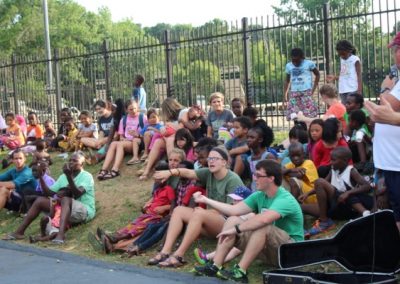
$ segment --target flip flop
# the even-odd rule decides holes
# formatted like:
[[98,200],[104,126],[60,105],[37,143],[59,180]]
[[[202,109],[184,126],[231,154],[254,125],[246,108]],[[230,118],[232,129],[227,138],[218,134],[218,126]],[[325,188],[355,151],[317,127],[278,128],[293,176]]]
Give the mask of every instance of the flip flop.
[[130,160],[125,164],[128,165],[135,165],[141,163],[141,160]]
[[88,241],[91,246],[92,246],[95,251],[102,251],[103,247],[102,248],[102,243],[98,240],[96,235],[91,232],[89,232],[88,235]]
[[64,240],[58,239],[54,239],[50,242],[53,244],[58,245],[62,245],[66,242]]
[[4,240],[22,240],[26,237],[22,236],[17,236],[13,234],[7,234],[6,236],[1,239]]

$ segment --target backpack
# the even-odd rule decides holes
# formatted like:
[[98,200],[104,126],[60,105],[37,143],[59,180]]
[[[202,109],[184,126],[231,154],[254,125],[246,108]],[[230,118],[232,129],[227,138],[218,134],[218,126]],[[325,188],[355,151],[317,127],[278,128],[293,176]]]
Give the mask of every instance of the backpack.
[[[139,126],[142,130],[144,127],[144,115],[143,113],[139,113]],[[124,115],[122,119],[123,119],[123,128],[124,132],[125,132],[127,121],[127,115]]]

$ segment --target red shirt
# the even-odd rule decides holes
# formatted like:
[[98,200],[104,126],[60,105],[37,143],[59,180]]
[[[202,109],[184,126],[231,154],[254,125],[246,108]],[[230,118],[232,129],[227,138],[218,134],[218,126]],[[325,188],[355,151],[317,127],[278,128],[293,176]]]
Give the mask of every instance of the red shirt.
[[[167,185],[165,186],[157,189],[154,194],[153,199],[150,205],[147,209],[149,211],[155,214],[154,209],[157,207],[161,206],[170,205],[171,203],[175,198],[175,190],[170,186]],[[167,210],[166,213],[168,212]]]
[[[330,165],[331,157],[331,153],[334,148],[339,147],[344,147],[348,148],[348,145],[346,141],[342,138],[340,138],[336,146],[332,148],[327,148],[324,144],[322,140],[322,139],[317,142],[314,147],[312,157],[313,157],[313,161],[316,167],[325,166]],[[352,164],[352,161],[350,160],[349,164]]]

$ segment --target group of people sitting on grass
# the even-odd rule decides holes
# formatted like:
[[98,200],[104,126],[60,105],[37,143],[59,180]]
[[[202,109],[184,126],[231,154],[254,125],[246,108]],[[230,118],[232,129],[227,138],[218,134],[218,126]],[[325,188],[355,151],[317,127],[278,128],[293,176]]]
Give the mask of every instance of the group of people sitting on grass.
[[[333,219],[348,219],[367,215],[378,208],[393,208],[397,223],[400,222],[400,202],[398,193],[400,156],[399,150],[394,147],[395,141],[383,140],[386,134],[400,139],[399,127],[372,122],[364,105],[363,96],[357,92],[348,93],[340,100],[335,86],[327,84],[318,89],[327,109],[320,119],[302,111],[289,116],[294,122],[287,139],[281,146],[271,146],[274,140],[274,132],[263,119],[258,119],[257,108],[245,107],[241,99],[233,98],[230,109],[225,107],[223,93],[212,93],[209,101],[211,109],[207,114],[198,104],[186,108],[171,97],[162,102],[160,113],[154,109],[146,110],[139,106],[140,95],[124,103],[118,99],[114,105],[99,100],[93,105],[99,121],[94,123],[90,112],[82,111],[78,128],[66,108],[60,113],[61,125],[56,135],[49,121],[40,138],[36,114],[30,113],[29,126],[36,129],[32,143],[23,143],[20,127],[12,114],[5,115],[7,127],[3,145],[13,151],[8,155],[16,167],[0,175],[0,208],[26,212],[23,222],[14,233],[7,234],[6,239],[22,239],[29,224],[42,212],[47,212],[40,222],[41,235],[29,237],[31,242],[50,240],[59,244],[64,243],[66,230],[71,226],[91,220],[95,214],[94,183],[92,176],[82,168],[85,160],[90,164],[103,162],[96,178],[100,181],[118,178],[125,155],[133,155],[125,164],[143,166],[138,171],[139,181],[154,177],[154,183],[148,201],[142,207],[142,214],[135,216],[130,223],[114,232],[110,232],[100,227],[93,234],[93,241],[98,242],[106,253],[121,251],[126,258],[138,255],[158,243],[163,243],[160,251],[148,260],[148,264],[176,268],[185,264],[185,254],[199,237],[218,238],[217,250],[208,254],[196,247],[194,254],[200,265],[194,268],[196,274],[246,282],[248,268],[257,257],[272,265],[278,265],[278,249],[281,244],[297,242],[331,230],[335,227]],[[74,152],[63,168],[63,174],[55,181],[49,177],[48,159],[41,148]],[[382,83],[383,97],[397,112],[400,108],[400,84],[388,77]],[[31,170],[24,164],[27,151],[37,156]],[[304,214],[313,215],[317,219],[311,227],[304,229]],[[240,261],[229,270],[224,268],[225,263],[241,255]],[[368,102],[367,107],[374,111],[374,119],[380,120],[374,104]],[[294,51],[293,68],[303,65]],[[376,191],[377,201],[372,196],[372,190]],[[400,52],[400,38],[396,54]],[[389,155],[386,146],[393,150]],[[373,152],[376,171],[372,161]]]

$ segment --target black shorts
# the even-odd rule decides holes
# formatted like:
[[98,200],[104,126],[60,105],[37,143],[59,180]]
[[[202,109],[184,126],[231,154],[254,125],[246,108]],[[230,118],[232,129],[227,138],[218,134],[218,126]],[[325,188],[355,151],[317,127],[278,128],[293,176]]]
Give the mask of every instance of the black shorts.
[[9,201],[8,199],[5,205],[5,208],[12,211],[19,212],[22,204],[22,197],[17,193],[13,191],[11,194]]
[[372,210],[374,203],[372,196],[364,193],[352,195],[347,199],[345,203],[338,203],[337,201],[339,197],[342,193],[336,189],[335,195],[329,202],[328,212],[328,216],[335,219],[350,219],[359,217],[359,213],[355,211],[352,207],[353,204],[360,203],[368,210]]

